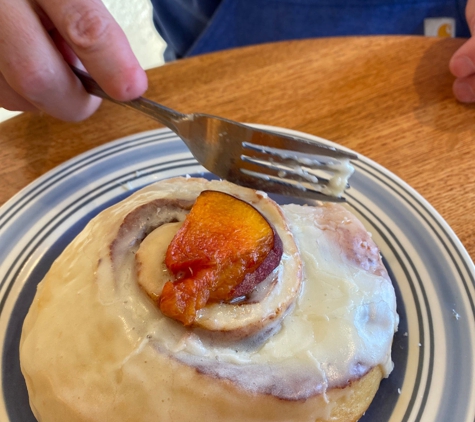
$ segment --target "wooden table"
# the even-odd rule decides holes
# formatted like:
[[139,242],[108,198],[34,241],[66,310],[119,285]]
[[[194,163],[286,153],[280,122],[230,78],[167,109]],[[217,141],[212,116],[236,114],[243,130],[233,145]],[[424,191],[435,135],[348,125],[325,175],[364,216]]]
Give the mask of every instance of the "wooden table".
[[[309,40],[257,46],[221,52],[172,63],[149,71],[149,90],[145,96],[183,112],[205,112],[244,122],[262,123],[299,130],[335,141],[373,159],[409,183],[431,203],[449,223],[475,260],[475,225],[472,219],[475,210],[475,106],[459,104],[450,92],[453,79],[448,70],[449,58],[464,40],[414,37],[357,37]],[[93,117],[82,123],[63,123],[47,116],[25,114],[0,124],[0,205],[48,170],[86,150],[126,135],[159,127],[155,122],[113,104],[105,103]]]

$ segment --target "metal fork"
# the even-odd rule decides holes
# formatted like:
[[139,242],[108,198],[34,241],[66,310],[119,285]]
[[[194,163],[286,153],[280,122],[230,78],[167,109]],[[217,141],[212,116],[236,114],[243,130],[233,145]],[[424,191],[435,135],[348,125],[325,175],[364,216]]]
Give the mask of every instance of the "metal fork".
[[312,199],[336,202],[346,201],[341,195],[348,186],[347,181],[353,170],[349,161],[357,159],[356,155],[316,141],[272,132],[252,127],[219,117],[205,114],[183,114],[142,97],[126,102],[117,101],[107,95],[97,83],[85,72],[71,66],[73,71],[80,80],[88,93],[141,112],[163,124],[177,134],[185,143],[197,161],[205,168],[219,177],[237,184],[270,193]]

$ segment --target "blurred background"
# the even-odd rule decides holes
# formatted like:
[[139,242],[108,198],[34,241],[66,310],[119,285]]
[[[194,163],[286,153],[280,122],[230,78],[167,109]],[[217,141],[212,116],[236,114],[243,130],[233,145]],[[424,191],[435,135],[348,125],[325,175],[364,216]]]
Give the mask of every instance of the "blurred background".
[[[152,7],[149,0],[103,0],[103,2],[120,25],[128,38],[132,48],[138,58],[140,63],[145,70],[163,64],[163,52],[165,48],[165,43],[158,34],[153,25],[152,18]],[[13,112],[0,108],[0,122],[19,114],[19,112]]]

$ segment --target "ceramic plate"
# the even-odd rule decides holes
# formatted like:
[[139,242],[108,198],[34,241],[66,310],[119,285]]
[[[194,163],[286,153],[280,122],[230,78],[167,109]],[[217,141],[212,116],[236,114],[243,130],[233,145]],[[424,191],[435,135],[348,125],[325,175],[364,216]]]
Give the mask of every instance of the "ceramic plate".
[[[351,179],[352,188],[347,193],[348,202],[367,226],[379,246],[395,286],[401,322],[393,344],[394,371],[382,384],[371,406],[361,421],[475,422],[475,270],[473,263],[458,239],[438,213],[417,193],[394,175],[362,156]],[[2,354],[0,420],[12,422],[35,422],[29,407],[26,389],[19,367],[18,348],[22,322],[34,295],[36,287],[56,257],[93,216],[147,184],[166,178],[188,174],[210,176],[192,157],[182,142],[168,130],[157,130],[124,138],[90,151],[63,164],[35,181],[0,208],[0,343],[3,347]],[[284,129],[273,128],[281,132],[297,134]]]

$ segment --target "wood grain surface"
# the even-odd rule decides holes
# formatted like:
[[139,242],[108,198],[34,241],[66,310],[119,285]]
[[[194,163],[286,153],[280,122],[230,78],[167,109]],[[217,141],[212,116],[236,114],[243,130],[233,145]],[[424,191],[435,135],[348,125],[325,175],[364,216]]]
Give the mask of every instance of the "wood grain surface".
[[[475,225],[472,220],[475,208],[475,106],[458,103],[451,93],[453,78],[448,69],[449,58],[464,40],[398,36],[385,37],[358,37],[294,41],[256,46],[210,54],[179,61],[148,71],[149,89],[145,96],[182,112],[203,112],[220,115],[237,121],[267,124],[298,130],[326,138],[348,147],[376,161],[406,181],[427,199],[448,222],[474,259],[475,255]],[[130,134],[159,127],[157,123],[114,104],[104,103],[94,116],[82,123],[64,123],[47,116],[24,114],[0,124],[0,205],[33,180],[59,164],[91,148]]]

